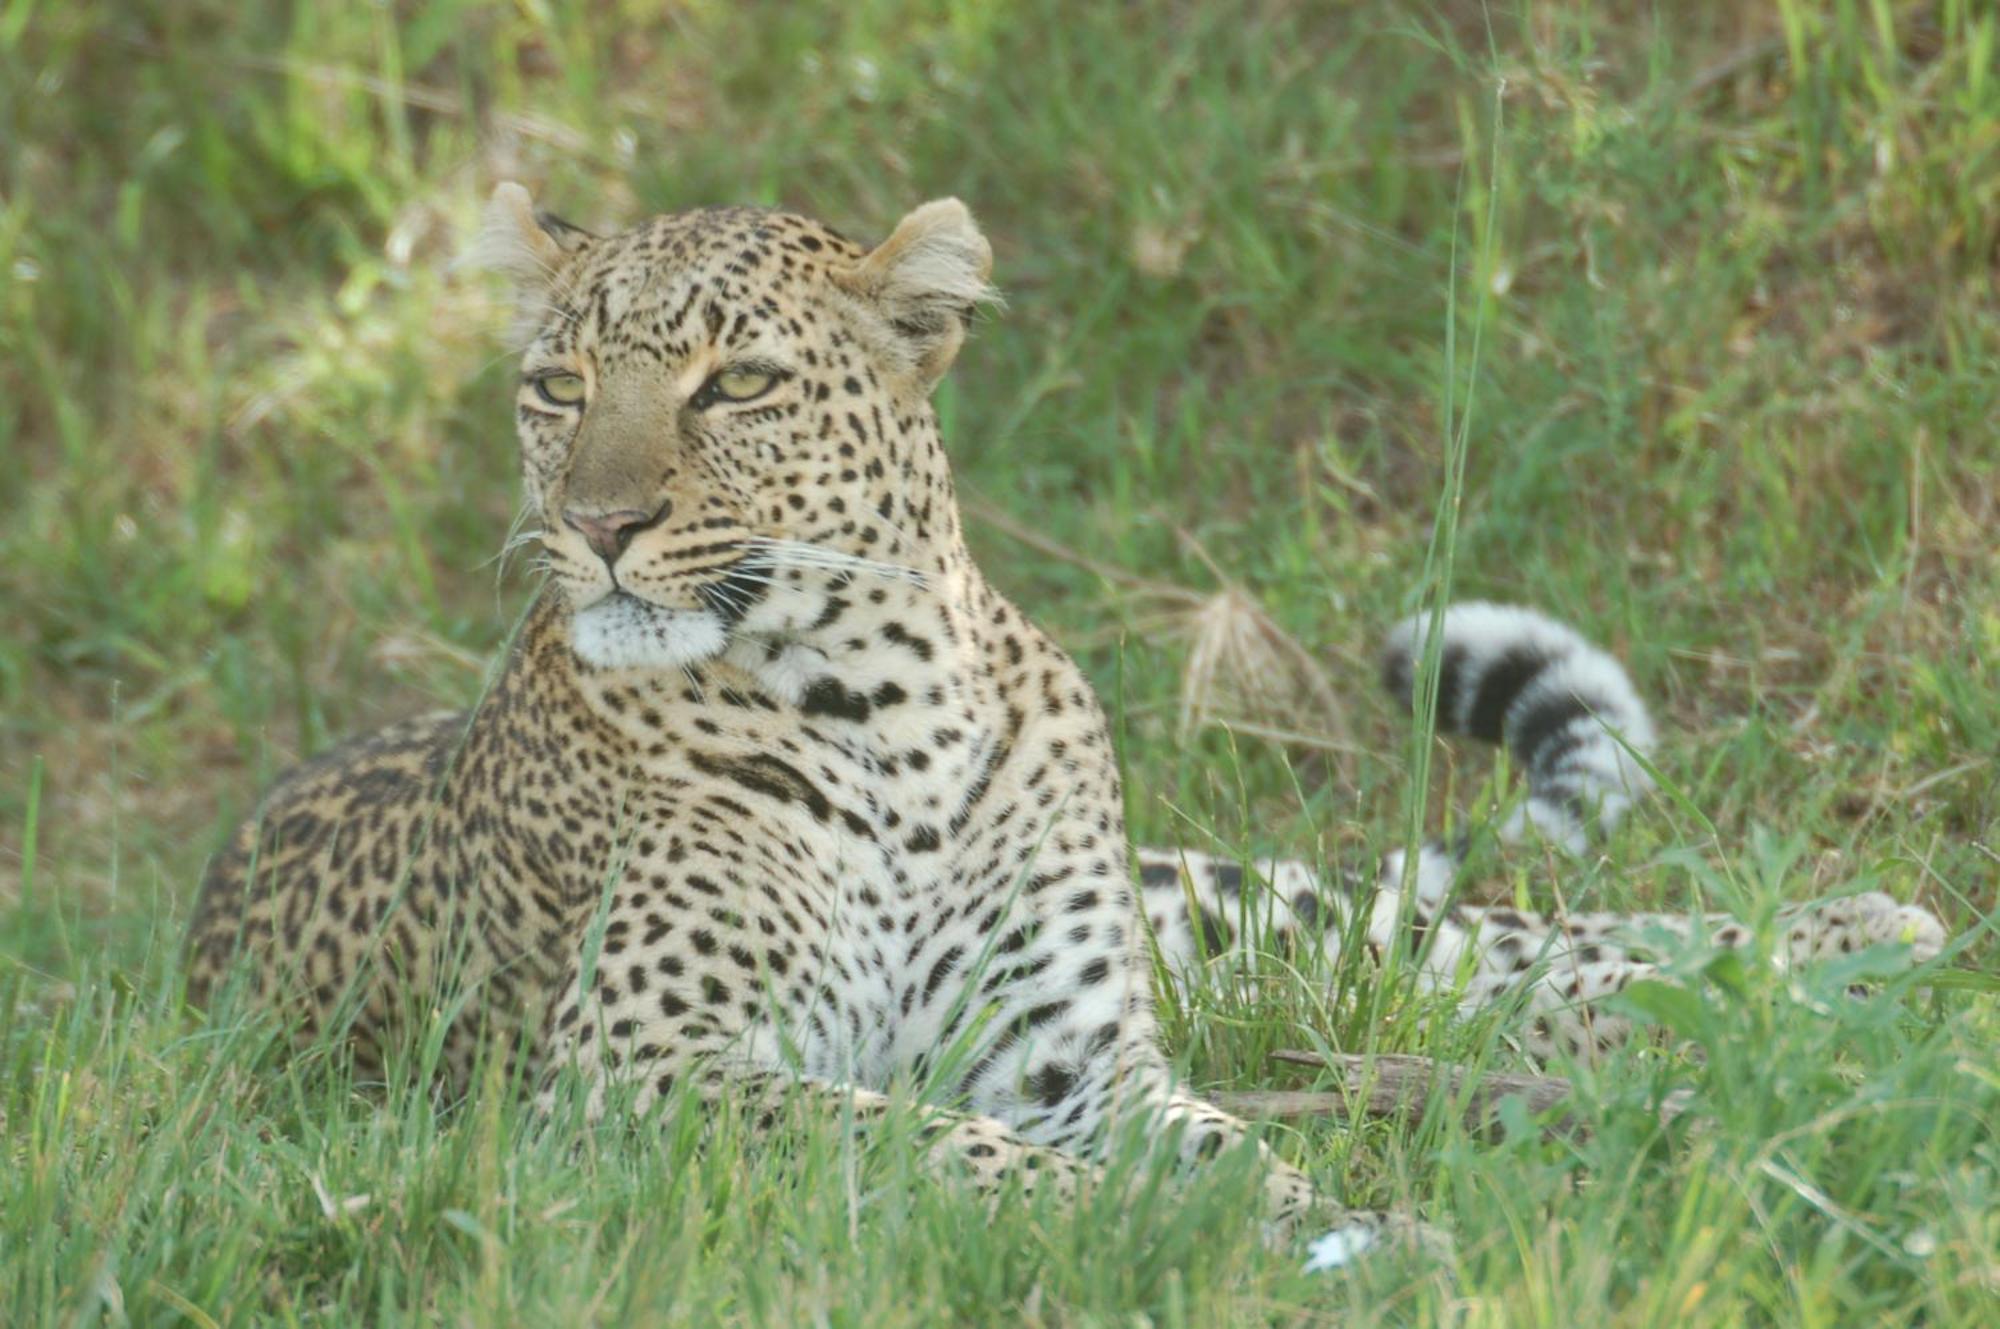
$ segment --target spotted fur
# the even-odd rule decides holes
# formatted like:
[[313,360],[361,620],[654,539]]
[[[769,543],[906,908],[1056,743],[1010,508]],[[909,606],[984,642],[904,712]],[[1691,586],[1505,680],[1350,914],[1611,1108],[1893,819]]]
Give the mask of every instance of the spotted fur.
[[[481,248],[520,281],[528,336],[516,406],[524,487],[550,574],[494,685],[471,713],[411,722],[338,749],[282,779],[209,870],[191,929],[188,986],[203,1003],[228,984],[295,1017],[302,1039],[343,1029],[365,1071],[445,1010],[444,1076],[463,1089],[478,1049],[498,1045],[545,1087],[565,1068],[583,1077],[593,1110],[646,1107],[677,1089],[766,1113],[791,1098],[871,1121],[893,1084],[934,1077],[942,1050],[966,1044],[928,1118],[933,1156],[986,1186],[1076,1187],[1114,1120],[1143,1120],[1187,1164],[1248,1138],[1243,1123],[1179,1089],[1158,1046],[1147,952],[1106,717],[1078,667],[988,584],[968,556],[929,397],[987,292],[988,244],[956,200],[925,204],[870,250],[805,217],[746,208],[681,212],[604,239],[536,215],[524,190],[497,192]],[[1262,1230],[1278,1241],[1308,1212],[1427,1239],[1409,1220],[1336,1211],[1296,1169],[1269,1158]]]

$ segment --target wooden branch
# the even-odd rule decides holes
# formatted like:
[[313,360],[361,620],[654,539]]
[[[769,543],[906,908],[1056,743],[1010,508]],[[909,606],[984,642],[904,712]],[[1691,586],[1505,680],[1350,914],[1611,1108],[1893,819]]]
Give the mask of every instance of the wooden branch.
[[[1217,1104],[1246,1116],[1288,1119],[1321,1116],[1340,1118],[1422,1116],[1434,1094],[1442,1093],[1452,1102],[1463,1102],[1466,1126],[1487,1137],[1499,1131],[1498,1103],[1509,1096],[1522,1096],[1531,1114],[1540,1114],[1565,1102],[1571,1095],[1571,1082],[1564,1078],[1505,1074],[1473,1075],[1425,1057],[1403,1055],[1337,1056],[1330,1060],[1310,1051],[1279,1050],[1271,1053],[1271,1061],[1341,1071],[1344,1088],[1330,1091],[1261,1091],[1216,1095]],[[1552,1134],[1574,1134],[1582,1128],[1566,1113],[1547,1126]]]
[[1210,595],[1181,586],[1143,577],[1127,570],[1089,557],[1020,522],[996,505],[962,494],[959,506],[965,516],[990,526],[1032,549],[1082,569],[1112,584],[1190,609],[1197,609],[1207,603]]

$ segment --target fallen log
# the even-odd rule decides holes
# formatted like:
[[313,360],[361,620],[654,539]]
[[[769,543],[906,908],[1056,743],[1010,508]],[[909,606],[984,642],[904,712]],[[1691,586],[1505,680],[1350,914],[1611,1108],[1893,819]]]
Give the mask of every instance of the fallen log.
[[[1338,1055],[1328,1058],[1314,1052],[1288,1049],[1272,1052],[1271,1061],[1339,1071],[1345,1084],[1339,1089],[1323,1091],[1250,1091],[1215,1095],[1219,1105],[1240,1115],[1287,1120],[1323,1116],[1341,1118],[1423,1116],[1435,1095],[1462,1104],[1466,1127],[1482,1135],[1493,1135],[1499,1129],[1498,1104],[1507,1097],[1521,1097],[1530,1114],[1539,1115],[1565,1102],[1571,1095],[1571,1083],[1565,1078],[1493,1073],[1479,1075],[1423,1057],[1407,1055]],[[1568,1134],[1578,1129],[1574,1120],[1564,1113],[1547,1126],[1553,1134]]]

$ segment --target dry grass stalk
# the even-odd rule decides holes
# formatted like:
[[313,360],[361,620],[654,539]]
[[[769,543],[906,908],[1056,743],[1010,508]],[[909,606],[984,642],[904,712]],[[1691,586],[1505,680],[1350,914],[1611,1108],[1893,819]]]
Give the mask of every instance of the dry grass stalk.
[[1180,691],[1179,730],[1184,738],[1211,724],[1285,745],[1333,753],[1339,778],[1352,782],[1355,747],[1347,715],[1330,676],[1315,656],[1274,620],[1251,593],[1227,576],[1194,536],[1176,526],[1181,541],[1211,570],[1222,589],[1206,594],[1178,585],[1147,578],[1090,558],[1022,524],[989,504],[969,500],[963,505],[967,514],[1033,549],[1090,572],[1123,589],[1162,603],[1169,626],[1191,640]]
[[1245,588],[1228,578],[1194,537],[1182,529],[1179,536],[1222,584],[1222,589],[1207,597],[1187,619],[1191,645],[1182,677],[1179,723],[1183,739],[1211,723],[1249,734],[1334,752],[1341,780],[1352,783],[1353,731],[1331,677],[1313,654],[1280,626]]

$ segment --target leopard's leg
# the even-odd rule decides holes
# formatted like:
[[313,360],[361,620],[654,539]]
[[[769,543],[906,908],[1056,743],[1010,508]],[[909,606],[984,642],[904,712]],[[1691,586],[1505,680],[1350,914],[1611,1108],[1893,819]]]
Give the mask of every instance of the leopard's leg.
[[[1167,1068],[1154,1052],[1131,1061],[1106,1054],[1083,1066],[1053,1051],[1069,1045],[1058,1029],[1046,1044],[1052,1055],[1025,1063],[1021,1083],[1043,1089],[1033,1100],[1010,1100],[1017,1111],[1030,1101],[1035,1109],[1022,1124],[983,1113],[912,1103],[901,1108],[922,1146],[924,1168],[941,1176],[964,1175],[989,1199],[1012,1193],[1052,1194],[1063,1204],[1105,1177],[1093,1154],[1123,1114],[1133,1114],[1148,1137],[1174,1140],[1175,1162],[1193,1168],[1225,1148],[1250,1142],[1246,1123],[1174,1087]],[[726,1105],[751,1127],[767,1131],[796,1113],[839,1121],[866,1135],[896,1110],[891,1098],[872,1089],[745,1063],[716,1048],[706,1056],[676,1055],[653,1013],[658,1006],[616,986],[600,985],[589,996],[574,976],[564,997],[552,1005],[543,1058],[545,1074],[566,1065],[584,1078],[586,1117],[600,1120],[614,1105],[638,1119],[681,1092],[705,1109]],[[1255,1142],[1264,1171],[1261,1236],[1277,1249],[1289,1249],[1310,1219],[1313,1233],[1326,1223],[1388,1249],[1404,1244],[1436,1253],[1449,1245],[1438,1233],[1401,1215],[1326,1207],[1305,1175]],[[539,1110],[554,1111],[558,1092],[551,1078],[535,1099]]]
[[[1617,948],[1608,934],[1586,941],[1534,915],[1450,903],[1454,861],[1442,847],[1429,846],[1408,879],[1415,887],[1406,901],[1399,859],[1392,860],[1372,894],[1344,881],[1330,886],[1306,864],[1282,859],[1259,862],[1247,877],[1238,863],[1194,852],[1138,850],[1148,914],[1168,967],[1188,979],[1218,957],[1240,958],[1256,946],[1293,956],[1318,954],[1321,972],[1330,973],[1349,941],[1360,942],[1376,961],[1397,952],[1415,962],[1418,985],[1424,990],[1457,992],[1460,1013],[1469,1017],[1508,1000],[1519,1003],[1523,1044],[1532,1055],[1583,1054],[1621,1042],[1631,1033],[1628,1019],[1599,1010],[1596,1003],[1635,980],[1656,974],[1655,965]],[[1354,917],[1366,899],[1367,917]]]
[[[1461,993],[1461,1010],[1472,1013],[1511,999],[1520,1001],[1525,1020],[1525,1043],[1531,1053],[1545,1058],[1558,1050],[1581,1057],[1626,1041],[1633,1031],[1629,1019],[1603,1009],[1602,1000],[1636,981],[1662,975],[1655,960],[1663,946],[1746,947],[1756,940],[1752,928],[1730,914],[1584,913],[1551,918],[1500,907],[1457,906],[1448,911],[1454,925],[1470,931],[1478,968]],[[1912,966],[1933,959],[1942,949],[1946,934],[1936,917],[1920,906],[1903,904],[1878,891],[1790,908],[1779,919],[1777,962],[1788,967],[1805,966],[1876,944],[1904,944]],[[1442,983],[1447,977],[1433,966],[1426,970]]]
[[[1074,1201],[1079,1190],[1100,1180],[1099,1169],[1089,1161],[1027,1140],[998,1119],[921,1104],[904,1104],[902,1109],[922,1150],[921,1161],[926,1171],[941,1177],[966,1176],[980,1195],[992,1201],[1009,1194],[1052,1194],[1062,1205]],[[705,1103],[725,1100],[750,1122],[767,1130],[786,1108],[852,1125],[859,1134],[868,1134],[898,1109],[890,1096],[868,1088],[793,1076],[787,1072],[755,1070],[722,1065],[705,1069],[698,1093]]]
[[[1168,1141],[1172,1153],[1161,1161],[1189,1173],[1226,1150],[1253,1148],[1262,1174],[1262,1236],[1275,1249],[1290,1249],[1302,1234],[1333,1228],[1390,1246],[1410,1246],[1436,1254],[1450,1247],[1441,1233],[1402,1214],[1342,1208],[1319,1193],[1306,1173],[1277,1157],[1241,1119],[1179,1087],[1155,1040],[1149,992],[1141,986],[1120,1003],[1115,1036],[1103,1010],[1075,1004],[1037,1028],[1032,1041],[1009,1046],[1010,1055],[985,1060],[966,1086],[975,1106],[1009,1123],[1027,1140],[1087,1156],[1097,1156],[1121,1129],[1136,1130],[1155,1146]],[[995,1025],[1006,1026],[1004,1010]]]
[[[1177,1090],[1154,1043],[1149,991],[1137,983],[1124,994],[1079,992],[1066,1001],[1050,1001],[1047,991],[1024,985],[1008,995],[1034,1004],[1020,1011],[1002,1004],[993,1027],[1022,1030],[997,1039],[1005,1046],[982,1059],[961,1088],[969,1111],[909,1104],[927,1170],[968,1173],[982,1192],[995,1196],[1010,1185],[1067,1199],[1104,1177],[1096,1157],[1115,1127],[1129,1123],[1147,1140],[1173,1139],[1174,1161],[1191,1167],[1250,1136],[1244,1122]],[[891,1101],[874,1089],[807,1075],[761,1059],[758,1026],[745,1026],[743,1009],[726,999],[703,1003],[702,994],[717,989],[691,970],[686,955],[635,957],[614,908],[599,964],[573,963],[560,997],[550,1003],[538,1045],[545,1084],[536,1101],[545,1112],[559,1102],[553,1074],[567,1068],[582,1080],[584,1114],[595,1120],[614,1110],[640,1117],[683,1092],[700,1104],[728,1104],[753,1128],[774,1124],[783,1110],[830,1115],[870,1133],[891,1110]],[[1258,1141],[1265,1168],[1262,1234],[1282,1247],[1307,1218],[1327,1218],[1306,1175],[1270,1155]],[[1332,1211],[1342,1224],[1385,1234],[1418,1230],[1393,1216]],[[1066,935],[1049,929],[1016,958],[1037,959],[1033,945],[1067,946]]]
[[[1081,1187],[1096,1178],[1099,1170],[1087,1161],[1025,1139],[997,1119],[912,1102],[899,1109],[921,1147],[924,1169],[941,1177],[964,1176],[987,1199],[997,1199],[1017,1186],[1021,1194],[1052,1193],[1061,1204],[1072,1201]],[[721,1061],[683,1072],[694,1077],[688,1093],[705,1114],[725,1107],[757,1131],[770,1131],[786,1120],[837,1122],[867,1137],[899,1110],[893,1098],[873,1089]],[[627,1071],[646,1080],[631,1087],[634,1116],[645,1114],[654,1100],[674,1094],[681,1078],[662,1067],[628,1066]],[[537,1102],[546,1110],[553,1103],[553,1090],[545,1090]],[[601,1112],[608,1096],[592,1092],[592,1105]]]
[[[1248,877],[1237,862],[1191,851],[1138,850],[1144,906],[1165,959],[1179,972],[1190,973],[1202,962],[1260,945],[1275,949],[1310,948],[1331,966],[1347,938],[1360,936],[1377,956],[1399,946],[1417,960],[1420,982],[1428,988],[1460,992],[1461,1010],[1470,1015],[1508,999],[1522,1000],[1529,1051],[1586,1053],[1622,1042],[1630,1033],[1629,1021],[1599,1009],[1598,1002],[1639,979],[1659,976],[1655,958],[1661,944],[1742,947],[1754,941],[1752,929],[1728,914],[1584,913],[1550,917],[1504,908],[1452,903],[1456,857],[1442,845],[1431,844],[1407,874],[1400,854],[1390,855],[1372,897],[1345,883],[1327,884],[1309,865],[1284,859],[1257,863]],[[1920,906],[1903,904],[1878,891],[1798,907],[1781,917],[1779,963],[1798,966],[1879,943],[1904,943],[1913,965],[1936,957],[1947,937],[1937,918]],[[1361,898],[1371,899],[1366,920],[1354,920]],[[1404,899],[1405,881],[1413,885],[1413,899]]]
[[[864,1135],[871,1134],[897,1107],[888,1094],[752,1061],[742,1056],[743,1031],[725,1032],[722,1019],[708,1020],[665,988],[595,971],[587,982],[574,964],[561,997],[550,1005],[539,1043],[541,1086],[534,1103],[542,1112],[554,1111],[559,1101],[556,1077],[566,1069],[580,1077],[585,1118],[597,1122],[615,1109],[639,1120],[683,1093],[705,1113],[724,1105],[754,1130],[765,1131],[788,1119],[838,1121]],[[1092,1164],[1063,1151],[1030,1141],[995,1118],[919,1104],[903,1107],[922,1149],[925,1168],[942,1176],[967,1175],[981,1194],[993,1199],[1015,1185],[1024,1193],[1052,1192],[1065,1203],[1097,1172]]]
[[[1385,1248],[1398,1248],[1448,1260],[1454,1246],[1446,1233],[1405,1213],[1338,1206],[1329,1203],[1304,1172],[1279,1158],[1260,1140],[1255,1144],[1264,1172],[1264,1240],[1275,1248],[1289,1248],[1300,1234],[1339,1233],[1356,1253],[1379,1243]],[[1166,1101],[1161,1121],[1170,1129],[1178,1129],[1183,1166],[1192,1166],[1248,1137],[1248,1125],[1221,1108],[1184,1091],[1174,1091]]]

